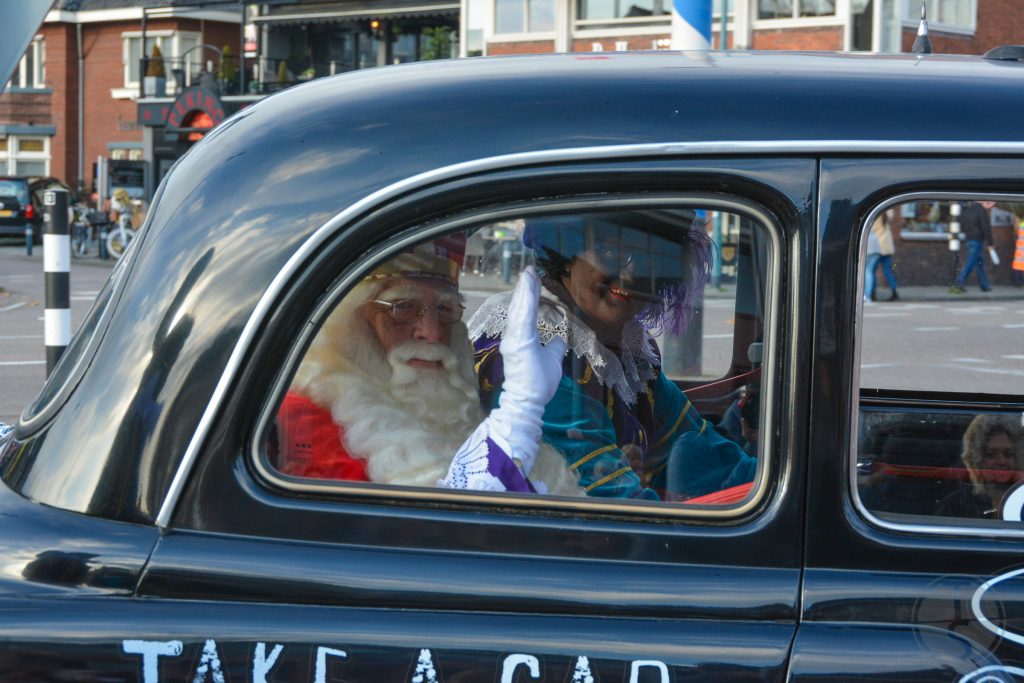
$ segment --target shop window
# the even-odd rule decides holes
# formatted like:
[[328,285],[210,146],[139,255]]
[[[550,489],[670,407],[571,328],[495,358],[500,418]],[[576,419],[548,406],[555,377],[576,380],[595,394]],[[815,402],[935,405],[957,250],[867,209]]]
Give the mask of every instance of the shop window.
[[495,0],[495,34],[533,33],[538,32],[550,32],[554,30],[554,0]]
[[952,526],[1012,526],[1003,505],[1012,490],[1024,477],[1024,441],[1021,430],[1024,405],[1024,310],[1019,293],[1024,282],[1024,246],[1024,233],[1018,234],[1019,219],[1024,218],[1024,199],[926,197],[889,206],[873,219],[862,240],[862,335],[859,341],[859,427],[856,472],[857,489],[866,510],[884,521]]
[[[625,505],[670,503],[665,509],[733,508],[750,499],[766,472],[772,429],[764,429],[770,386],[761,369],[769,350],[767,320],[776,250],[764,217],[719,203],[711,206],[674,205],[623,209],[608,202],[572,210],[532,208],[452,230],[395,253],[361,273],[352,287],[317,315],[320,326],[287,382],[261,450],[260,468],[283,486],[330,492],[340,486],[348,493],[404,488],[511,492],[570,504]],[[542,285],[539,312],[524,328],[528,353],[501,346],[514,328],[513,292],[532,275],[536,271]]]
[[835,16],[835,0],[758,0],[758,19],[794,19],[814,17]]
[[10,80],[10,86],[20,88],[45,88],[45,41],[40,35],[34,39],[21,59]]

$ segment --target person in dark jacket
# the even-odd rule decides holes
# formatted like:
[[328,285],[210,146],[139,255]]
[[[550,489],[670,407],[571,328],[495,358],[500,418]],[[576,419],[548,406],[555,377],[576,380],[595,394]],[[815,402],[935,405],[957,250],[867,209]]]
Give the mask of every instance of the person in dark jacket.
[[950,290],[953,294],[961,294],[965,292],[964,285],[971,273],[977,268],[979,285],[982,292],[986,292],[992,290],[987,274],[984,261],[984,251],[986,246],[990,248],[994,247],[989,213],[996,203],[992,201],[982,201],[967,204],[963,211],[961,219],[961,226],[968,248],[968,254],[964,266]]

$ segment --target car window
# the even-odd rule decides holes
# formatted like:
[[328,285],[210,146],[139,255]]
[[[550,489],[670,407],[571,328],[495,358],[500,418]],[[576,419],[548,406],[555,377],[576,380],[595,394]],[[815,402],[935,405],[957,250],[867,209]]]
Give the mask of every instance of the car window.
[[922,196],[888,205],[872,216],[862,235],[862,317],[859,370],[860,393],[856,486],[865,509],[887,521],[955,526],[1014,526],[1004,505],[1024,477],[1024,443],[1021,433],[1024,385],[1024,202],[1005,197],[966,196],[960,197]]
[[[728,506],[750,499],[767,461],[764,394],[770,390],[761,371],[769,346],[767,319],[776,254],[765,217],[717,204],[618,207],[607,204],[545,211],[540,207],[459,226],[386,256],[360,274],[356,285],[333,295],[336,303],[319,314],[321,324],[286,381],[260,452],[262,469],[281,485],[324,489],[353,482],[365,491],[401,487],[483,490],[608,503],[644,502]],[[516,328],[523,302],[540,299],[537,314]],[[540,294],[522,295],[534,281]]]
[[13,198],[23,205],[28,202],[28,192],[26,183],[24,181],[12,180],[4,180],[0,179],[0,197],[7,198]]

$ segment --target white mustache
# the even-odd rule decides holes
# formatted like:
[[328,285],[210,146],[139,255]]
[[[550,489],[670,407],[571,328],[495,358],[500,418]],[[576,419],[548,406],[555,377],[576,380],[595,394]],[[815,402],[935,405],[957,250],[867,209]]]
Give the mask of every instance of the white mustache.
[[447,368],[453,366],[455,359],[453,352],[446,346],[442,344],[420,341],[410,341],[396,347],[389,352],[388,359],[393,366],[397,363],[407,363],[413,359],[441,362],[443,366]]

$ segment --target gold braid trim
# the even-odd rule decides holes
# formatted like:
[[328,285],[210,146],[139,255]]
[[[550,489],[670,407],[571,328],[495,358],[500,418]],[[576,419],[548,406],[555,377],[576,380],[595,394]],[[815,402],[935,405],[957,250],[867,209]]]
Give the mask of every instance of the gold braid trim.
[[617,448],[617,444],[612,444],[598,449],[588,454],[579,460],[569,466],[569,470],[575,470],[587,462],[601,455]]
[[588,493],[594,489],[631,470],[633,468],[626,466],[617,471],[585,487],[585,491]]
[[576,380],[578,384],[583,385],[587,384],[592,378],[593,374],[593,369],[591,365],[587,364],[582,377]]
[[663,436],[652,446],[652,450],[656,449],[665,443],[675,432],[679,427],[692,405],[692,404],[687,398],[687,403],[685,407],[670,430]]

